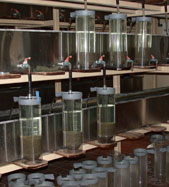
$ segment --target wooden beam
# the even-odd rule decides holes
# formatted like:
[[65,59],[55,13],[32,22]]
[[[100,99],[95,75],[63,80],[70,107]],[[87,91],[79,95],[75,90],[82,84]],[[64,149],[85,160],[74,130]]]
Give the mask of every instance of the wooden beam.
[[31,20],[22,20],[16,19],[18,20],[12,19],[0,19],[0,25],[15,25],[13,26],[20,25],[33,25],[31,26],[36,25],[42,26],[43,24],[44,26],[45,21],[41,21]]
[[[155,12],[149,11],[145,11],[145,15],[150,16],[151,16],[155,15],[153,16],[158,15],[164,15],[165,13],[164,7],[162,6],[158,6],[160,7],[160,11],[153,11]],[[142,11],[141,10],[137,10],[135,15],[133,14],[128,15],[128,17],[142,16]],[[169,4],[168,7],[168,12],[167,12],[169,15]]]
[[59,9],[55,8],[53,8],[53,30],[59,30]]
[[[0,2],[20,4],[34,5],[45,6],[52,7],[65,8],[80,9],[84,9],[84,1],[82,0],[69,0],[69,2],[65,1],[49,1],[43,0],[45,1],[39,0],[31,0],[27,1],[23,0],[0,0]],[[102,11],[104,11],[104,7],[102,6],[112,7],[116,7],[116,5],[115,1],[109,0],[103,0],[105,1],[99,0],[91,0],[87,3],[90,5],[94,4],[93,8],[97,6],[95,5],[101,6]],[[142,8],[141,4],[140,3],[128,2],[124,1],[120,1],[120,8],[134,9],[137,10]],[[161,10],[161,7],[159,6],[150,5],[146,5],[146,10],[159,11]],[[89,6],[88,7],[89,9]]]
[[[90,0],[86,3],[89,5],[93,4],[98,5],[108,6],[117,7],[116,5],[116,1],[112,0]],[[139,9],[142,9],[142,4],[137,2],[121,1],[120,2],[120,8],[137,9],[135,10]],[[147,5],[146,3],[145,9],[147,10],[160,11],[161,8],[159,6],[153,5]],[[84,4],[84,0],[61,0],[64,1],[72,2],[76,3],[80,3]]]

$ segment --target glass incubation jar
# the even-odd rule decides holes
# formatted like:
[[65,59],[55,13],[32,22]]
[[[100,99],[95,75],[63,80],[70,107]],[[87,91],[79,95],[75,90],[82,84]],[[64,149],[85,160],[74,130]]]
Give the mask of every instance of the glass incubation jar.
[[152,18],[146,17],[137,17],[136,20],[136,30],[135,47],[135,63],[133,63],[137,66],[141,66],[142,67],[151,65],[150,64],[151,55],[152,41]]
[[156,134],[151,136],[151,143],[155,144],[154,145],[154,175],[156,179],[159,183],[161,183],[165,182],[166,178],[166,148],[163,146],[161,145],[164,143],[165,139],[165,137],[159,134]]
[[126,63],[127,53],[127,16],[124,14],[111,14],[105,17],[106,20],[109,20],[109,51],[110,57],[109,64],[106,66],[109,68],[118,69],[116,70],[125,69],[127,65]]
[[42,152],[42,129],[41,110],[41,99],[34,96],[30,97],[21,97],[23,96],[19,97],[19,113],[20,119],[21,137],[21,149],[22,159],[29,161],[34,162],[38,159]]
[[71,17],[76,17],[76,64],[77,62],[76,66],[78,69],[82,69],[86,70],[92,68],[94,64],[94,63],[97,59],[96,50],[96,44],[95,25],[95,11],[83,10],[81,11],[76,11],[73,13],[71,13]]
[[86,171],[85,170],[81,168],[76,168],[78,169],[74,169],[70,170],[69,175],[70,173],[71,177],[72,175],[76,182],[77,181],[81,181],[83,177],[84,174],[86,174]]
[[62,94],[62,98],[63,116],[63,148],[66,149],[74,151],[77,151],[80,147],[83,141],[82,132],[82,93],[80,92],[74,92],[68,93],[70,92],[65,92]]
[[108,177],[108,187],[114,187],[117,186],[113,183],[115,183],[115,175],[116,169],[112,167],[108,168],[107,167]]
[[88,174],[92,173],[93,170],[96,166],[97,168],[97,162],[93,160],[86,160],[80,163],[75,163],[73,164],[74,168],[83,168],[86,172],[87,174],[90,173]]
[[115,161],[115,168],[116,168],[114,185],[120,187],[130,187],[130,173],[129,166],[129,162],[125,160],[121,160],[123,161]]
[[92,173],[96,175],[98,177],[99,181],[99,185],[97,186],[102,187],[104,187],[102,186],[107,187],[108,185],[108,173],[106,168],[101,167],[97,167],[93,169]]
[[56,180],[57,182],[58,187],[61,187],[64,183],[69,182],[73,182],[74,180],[74,178],[70,175],[63,176],[59,175]]
[[169,146],[167,146],[166,149],[166,182],[169,183]]
[[105,156],[107,157],[102,156],[98,156],[100,157],[97,157],[97,162],[99,166],[104,168],[108,168],[112,167],[112,157],[110,156]]
[[126,156],[124,159],[129,162],[130,166],[130,187],[138,187],[138,158],[136,157]]
[[141,187],[147,187],[147,172],[148,168],[147,163],[148,165],[147,160],[147,151],[145,149],[139,148],[138,149],[134,149],[134,154],[138,159],[138,186]]
[[97,88],[97,127],[98,141],[101,143],[111,143],[112,141],[112,137],[114,136],[115,126],[115,89],[113,88],[107,87],[103,87],[101,88]]

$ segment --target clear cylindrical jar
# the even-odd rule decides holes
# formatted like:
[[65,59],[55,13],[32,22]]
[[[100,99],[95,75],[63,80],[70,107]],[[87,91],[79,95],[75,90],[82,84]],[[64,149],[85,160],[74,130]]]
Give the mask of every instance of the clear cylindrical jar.
[[41,108],[41,99],[38,97],[34,96],[28,97],[20,96],[18,101],[19,105],[19,114],[21,133],[20,137],[21,139],[21,153],[22,159],[35,163],[37,159],[38,159],[42,152],[42,127]]
[[130,187],[130,175],[129,162],[125,160],[121,160],[123,161],[115,161],[114,165],[115,165],[116,170],[115,175],[115,179],[114,183],[115,181],[114,185],[120,187]]
[[97,162],[92,160],[88,160],[84,161],[80,163],[75,163],[73,164],[74,168],[78,168],[82,167],[86,172],[87,173],[92,173],[92,171],[96,166],[97,168]]
[[93,67],[94,63],[97,59],[96,50],[96,43],[95,24],[95,11],[83,10],[81,11],[76,11],[73,13],[71,13],[71,17],[76,17],[76,59],[77,63],[76,67],[80,68],[78,69],[82,69],[86,70],[89,69]]
[[154,145],[154,176],[156,180],[160,183],[165,182],[166,178],[166,148],[160,145],[161,144],[165,141],[165,137],[161,135],[157,134],[151,136],[151,143],[155,144]]
[[166,149],[166,182],[169,183],[169,146],[167,146]]
[[81,181],[83,177],[84,174],[86,174],[86,170],[79,168],[78,169],[74,169],[70,170],[69,175],[70,173],[71,177],[72,175],[76,182],[77,181]]
[[56,180],[57,180],[58,187],[60,187],[66,182],[70,182],[74,181],[74,178],[70,175],[66,175],[68,176],[58,176]]
[[80,92],[74,92],[68,93],[70,92],[65,92],[61,94],[63,95],[62,96],[63,118],[63,148],[68,150],[75,151],[79,149],[82,144],[83,140],[82,133],[82,93]]
[[105,19],[109,20],[109,50],[110,58],[109,63],[107,66],[118,70],[126,68],[127,64],[126,65],[127,49],[127,15],[123,14],[111,14],[107,16],[106,15]]
[[107,169],[102,167],[97,167],[93,169],[92,173],[96,175],[98,177],[99,181],[99,185],[97,186],[102,187],[104,187],[102,186],[107,187],[108,187],[108,178]]
[[99,187],[99,180],[95,174],[85,174],[83,177],[83,179],[81,183],[80,184],[81,187]]
[[108,156],[106,157],[102,156],[98,156],[100,157],[97,157],[97,160],[98,166],[106,168],[112,167],[112,157]]
[[138,149],[134,149],[134,154],[138,159],[138,181],[139,187],[147,187],[147,151],[145,149],[139,148]]
[[108,177],[108,187],[116,187],[115,183],[114,185],[115,181],[115,175],[116,169],[112,167],[108,168],[107,167]]
[[151,55],[152,41],[152,18],[148,17],[137,17],[136,20],[136,31],[135,48],[135,60],[134,64],[137,66],[141,66],[142,67],[151,65],[150,64]]
[[105,87],[101,88],[97,88],[97,129],[98,141],[101,143],[111,143],[112,141],[112,139],[115,133],[115,89],[113,88],[107,87],[103,88]]
[[124,159],[129,162],[130,166],[130,187],[138,187],[138,159],[139,158],[135,157],[126,156]]

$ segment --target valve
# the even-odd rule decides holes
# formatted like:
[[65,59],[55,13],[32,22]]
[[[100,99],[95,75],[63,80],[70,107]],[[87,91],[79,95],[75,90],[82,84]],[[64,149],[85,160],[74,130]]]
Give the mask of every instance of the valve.
[[158,58],[157,60],[154,55],[151,55],[150,65],[155,65],[157,69],[158,62]]
[[105,55],[101,55],[103,56],[100,56],[99,60],[96,61],[97,66],[98,65],[103,64],[101,65],[105,65],[105,61],[102,59],[106,56]]
[[31,57],[26,57],[28,58],[25,58],[22,64],[18,64],[17,67],[25,69],[25,68],[29,68],[30,70],[30,64],[29,66],[28,60],[31,60]]
[[126,56],[126,60],[127,58],[126,63],[128,67],[128,63],[129,64],[131,65],[131,69],[133,72],[134,61],[128,56]]

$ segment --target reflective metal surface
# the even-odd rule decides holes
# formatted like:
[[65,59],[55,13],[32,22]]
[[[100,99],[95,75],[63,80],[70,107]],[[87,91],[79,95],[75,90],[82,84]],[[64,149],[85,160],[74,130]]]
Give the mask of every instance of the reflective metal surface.
[[[1,39],[0,48],[0,72],[21,72],[21,70],[17,68],[17,64],[22,63],[25,57],[31,57],[31,67],[33,71],[57,71],[58,67],[58,62],[64,61],[66,57],[70,55],[72,56],[71,62],[74,68],[78,67],[77,66],[76,57],[76,32],[68,31],[70,32],[60,31],[53,31],[31,30],[0,30],[0,41]],[[165,36],[158,36],[154,35],[153,37],[151,53],[158,59],[160,63],[169,63],[169,37]],[[105,54],[105,60],[108,64],[110,62],[109,53],[109,33],[105,33],[96,33],[96,50],[95,54],[97,58],[103,54]],[[131,34],[128,34],[128,56],[134,60],[135,58],[133,51],[134,51],[135,39],[135,35]]]
[[[169,117],[168,113],[169,109],[169,92],[169,88],[164,88],[160,89],[156,89],[147,91],[140,92],[138,95],[133,93],[129,94],[129,99],[127,99],[127,94],[121,95],[117,95],[116,112],[116,133],[123,132],[128,130],[135,129],[139,128],[145,125],[156,124],[167,121]],[[0,165],[20,159],[20,133],[19,120],[14,120],[10,121],[6,121],[0,122],[0,150],[1,154],[0,159]],[[42,131],[43,149],[43,153],[48,152],[52,152],[56,150],[61,148],[63,143],[62,140],[62,115],[61,112],[44,115],[42,117]],[[83,113],[83,136],[84,142],[95,140],[97,136],[96,99],[94,97],[89,103],[87,108],[84,104]],[[57,107],[58,112],[61,108]]]

